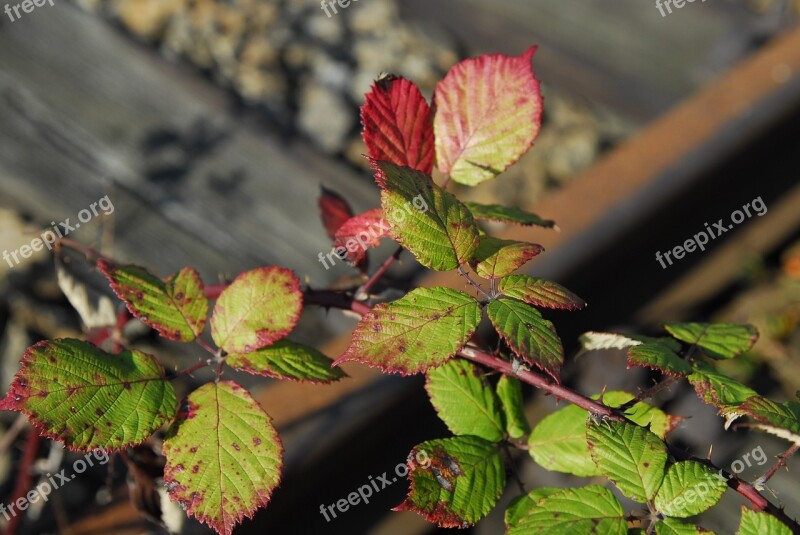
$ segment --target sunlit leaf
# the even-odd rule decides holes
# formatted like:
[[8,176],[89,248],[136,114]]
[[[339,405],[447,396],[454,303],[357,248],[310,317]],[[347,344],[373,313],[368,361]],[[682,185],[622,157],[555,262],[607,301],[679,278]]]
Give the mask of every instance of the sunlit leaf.
[[[583,477],[601,475],[591,456],[586,438],[587,411],[575,405],[570,405],[548,415],[535,426],[528,440],[529,452],[536,463],[548,470],[567,473]],[[637,424],[648,428],[660,438],[664,439],[674,426],[672,418],[661,410],[644,402],[637,402],[625,412],[626,416]],[[603,393],[603,403],[610,407],[619,407],[633,399],[633,395],[627,392],[610,391]],[[592,396],[596,399],[600,396]]]
[[426,387],[431,401],[439,416],[451,432],[457,435],[475,435],[492,442],[500,441],[503,437],[504,428],[499,399],[479,368],[468,361],[461,359],[454,359],[444,365],[427,371]]
[[785,525],[772,515],[766,512],[749,510],[746,506],[742,506],[741,521],[736,535],[791,535],[792,531]]
[[171,499],[177,502],[183,510],[221,534],[230,535],[234,527],[246,517],[251,518],[257,509],[266,506],[281,477],[283,448],[270,418],[252,397],[240,386],[232,382],[207,383],[190,394],[183,404],[180,416],[171,429],[163,445],[163,453],[168,461],[164,471],[164,482]]
[[538,307],[558,309],[573,310],[584,308],[587,304],[584,300],[557,283],[543,279],[531,277],[527,275],[509,275],[501,280],[498,286],[499,291],[506,296],[517,299]]
[[407,499],[394,510],[413,510],[441,527],[467,527],[487,516],[497,503],[505,487],[505,471],[498,445],[474,436],[460,436],[451,438],[427,441],[420,444],[413,449],[409,458],[417,458],[422,451],[431,462],[426,466],[412,465],[409,472],[411,487]]
[[672,464],[667,470],[664,479],[654,501],[656,509],[667,517],[685,518],[699,514],[718,503],[727,488],[726,480],[713,472],[710,468],[696,461],[683,461]]
[[518,439],[530,433],[531,429],[524,411],[524,403],[522,394],[521,383],[517,378],[506,375],[502,375],[497,384],[497,393],[500,400],[505,422],[505,429],[511,438]]
[[664,479],[667,454],[666,446],[662,440],[650,431],[639,426],[625,422],[609,421],[588,424],[586,435],[593,460],[602,473],[611,480],[624,495],[639,503],[652,500]]
[[431,269],[442,271],[451,270],[472,259],[478,244],[478,230],[471,213],[456,197],[434,184],[430,177],[418,171],[384,162],[375,162],[376,170],[375,178],[382,190],[381,197],[383,212],[390,225],[390,234],[413,254],[421,264]]
[[430,174],[433,168],[435,154],[434,149],[434,135],[430,107],[416,85],[407,79],[393,75],[388,75],[375,82],[365,99],[361,112],[363,127],[363,138],[370,157],[376,160],[383,160]]
[[692,524],[687,524],[671,518],[665,518],[655,526],[655,531],[656,535],[699,535],[713,533]]
[[335,361],[334,365],[349,361],[357,361],[389,373],[414,374],[442,365],[451,358],[468,342],[481,320],[481,309],[479,303],[466,293],[446,288],[417,288],[399,300],[386,304],[379,304],[370,312],[364,315],[353,335],[350,345],[344,353]]
[[273,266],[253,270],[240,274],[222,293],[216,303],[211,320],[211,329],[212,337],[217,345],[229,353],[249,353],[267,346],[284,337],[293,330],[299,318],[302,308],[302,294],[299,281],[291,271],[284,268]]
[[138,351],[125,351],[117,355],[108,354],[88,343],[71,339],[61,339],[41,342],[29,348],[22,361],[22,368],[17,374],[6,397],[0,403],[0,409],[24,412],[42,433],[74,449],[88,450],[96,448],[116,449],[141,443],[163,425],[173,419],[177,410],[177,402],[173,386],[166,380],[164,369],[152,356]]
[[482,236],[471,264],[478,275],[486,279],[503,277],[522,267],[530,260],[544,250],[541,246],[536,244],[509,240],[504,240],[489,236]]
[[184,342],[192,341],[203,332],[207,319],[209,305],[204,293],[204,287],[199,275],[194,269],[185,268],[176,274],[163,281],[150,273],[144,268],[132,265],[118,265],[106,260],[100,260],[97,265],[109,280],[114,291],[126,304],[131,314],[169,339]]
[[499,299],[491,302],[487,308],[488,316],[497,331],[518,357],[548,373],[557,380],[560,367],[563,361],[563,348],[552,323],[544,319],[538,311],[530,305],[511,299]]
[[793,401],[789,401],[782,404],[760,396],[754,396],[747,399],[738,409],[741,413],[745,414],[758,422],[786,430],[795,436],[800,435],[800,403]]
[[543,534],[572,535],[578,533],[592,533],[608,535],[627,535],[627,526],[624,509],[612,492],[604,487],[594,485],[577,488],[535,489],[526,500],[517,502],[512,513],[505,516],[508,528],[505,535],[530,535]]
[[674,337],[684,342],[696,345],[700,348],[710,357],[717,359],[730,359],[752,348],[758,337],[758,333],[754,326],[746,325],[720,323],[716,324],[700,323],[674,323],[665,325],[665,329]]
[[748,399],[758,394],[754,390],[718,372],[704,363],[699,362],[694,364],[694,373],[690,374],[687,378],[701,399],[705,402],[716,407],[721,415],[726,416],[731,421],[742,414],[738,407]]
[[286,340],[281,340],[265,348],[246,354],[231,354],[226,357],[225,362],[231,367],[254,374],[273,378],[312,382],[313,383],[329,383],[347,376],[339,367],[332,367],[332,360],[314,348]]
[[530,148],[539,132],[541,124],[542,100],[538,81],[534,76],[531,63],[536,48],[532,47],[520,56],[487,55],[457,63],[437,86],[434,97],[435,110],[434,125],[437,164],[440,171],[457,182],[468,185],[475,185],[495,177],[514,163]]

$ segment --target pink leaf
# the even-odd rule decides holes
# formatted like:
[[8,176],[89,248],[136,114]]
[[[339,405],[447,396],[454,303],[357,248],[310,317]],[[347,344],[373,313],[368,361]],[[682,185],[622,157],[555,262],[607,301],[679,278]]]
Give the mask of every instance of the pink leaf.
[[498,175],[519,159],[531,146],[541,127],[542,99],[539,84],[530,64],[537,47],[532,47],[520,56],[488,55],[464,61],[455,66],[437,86],[434,98],[436,112],[434,126],[437,164],[441,172],[448,175],[457,182],[468,185],[475,185]]
[[383,213],[381,207],[363,213],[348,220],[340,227],[335,236],[334,246],[337,256],[342,257],[354,264],[358,264],[366,257],[366,253],[369,248],[377,247],[383,237],[388,236],[389,225],[383,218]]

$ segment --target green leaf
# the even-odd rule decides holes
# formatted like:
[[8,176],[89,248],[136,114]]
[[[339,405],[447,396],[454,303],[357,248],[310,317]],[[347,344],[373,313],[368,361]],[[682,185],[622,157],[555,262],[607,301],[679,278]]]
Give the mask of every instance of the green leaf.
[[541,420],[534,428],[528,439],[529,453],[535,462],[547,470],[568,473],[582,477],[600,475],[600,472],[592,460],[586,440],[586,424],[588,417],[587,410],[571,405],[552,413]]
[[296,325],[302,310],[302,294],[299,281],[290,270],[274,266],[257,269],[240,274],[222,293],[216,303],[211,320],[211,329],[212,337],[217,346],[229,353],[249,353],[270,345],[290,333]]
[[693,372],[693,368],[684,360],[667,344],[657,341],[633,346],[629,348],[627,355],[628,357],[628,367],[637,366],[642,366],[651,368],[676,377],[683,377]]
[[504,240],[489,236],[482,236],[471,264],[479,276],[488,279],[503,277],[518,269],[544,250],[541,245],[510,240]]
[[662,484],[655,498],[655,505],[657,510],[667,516],[681,518],[685,518],[699,514],[718,503],[727,488],[726,480],[716,474],[706,466],[696,461],[683,461],[672,464],[667,470]]
[[558,380],[559,369],[563,361],[563,347],[552,323],[544,319],[536,309],[524,303],[510,299],[499,299],[491,302],[487,308],[488,317],[499,334],[518,357],[536,366],[551,375],[554,379]]
[[511,500],[504,514],[504,520],[507,527],[518,523],[528,514],[531,508],[535,506],[537,502],[546,497],[555,493],[561,492],[564,489],[553,487],[541,487],[533,490],[527,494],[519,496]]
[[503,412],[506,431],[512,439],[518,439],[530,433],[531,429],[525,414],[521,383],[517,378],[506,375],[502,375],[497,384],[497,393],[500,400]]
[[504,465],[497,445],[475,436],[459,436],[453,438],[433,440],[421,443],[412,450],[409,458],[418,458],[423,452],[430,461],[426,466],[411,464],[409,475],[411,486],[408,496],[402,504],[395,508],[396,511],[414,511],[441,527],[469,527],[489,514],[501,496],[506,482]]
[[193,392],[184,402],[179,418],[173,425],[163,445],[163,453],[167,460],[164,472],[164,482],[171,499],[189,514],[221,534],[230,535],[234,527],[246,517],[250,519],[258,508],[266,506],[281,477],[283,449],[279,438],[270,418],[248,392],[234,382],[207,383]]
[[[586,438],[587,411],[579,407],[571,405],[546,416],[533,429],[528,442],[529,452],[536,463],[548,470],[567,473],[582,477],[596,476],[601,474],[591,457]],[[673,426],[671,418],[661,410],[642,402],[638,402],[625,413],[631,420],[640,425],[650,428],[662,440]],[[619,407],[634,398],[631,393],[612,391],[603,393],[603,403],[611,407]]]
[[[669,432],[673,430],[675,426],[675,419],[657,407],[641,401],[638,401],[624,413],[630,420],[639,425],[650,429],[654,434],[663,440]],[[602,398],[603,403],[608,406],[614,408],[618,408],[634,399],[634,395],[628,392],[620,391],[611,391],[603,393]],[[592,399],[599,399],[601,395],[594,395]]]
[[555,227],[555,222],[551,220],[546,220],[536,215],[517,208],[494,204],[482,204],[471,202],[465,202],[465,204],[471,212],[475,219],[517,224],[525,226],[538,226],[546,228],[551,228]]
[[[756,395],[748,399],[737,409],[742,413],[761,423],[766,425],[759,428],[797,443],[797,435],[800,435],[800,403],[793,401],[778,403],[764,397]],[[791,437],[787,434],[782,434],[779,430],[786,430],[795,437]]]
[[435,184],[430,177],[419,171],[404,167],[400,167],[384,161],[375,162],[376,170],[375,179],[382,190],[381,199],[384,214],[388,222],[390,235],[411,252],[421,264],[431,269],[442,271],[452,270],[472,259],[478,245],[478,229],[471,213],[458,199]]
[[463,61],[452,68],[436,88],[434,96],[434,133],[437,165],[441,172],[459,183],[473,186],[496,176],[518,160],[531,146],[541,127],[542,99],[538,80],[534,76],[531,63],[536,48],[532,47],[519,56],[487,55]]
[[667,450],[663,441],[657,436],[646,429],[626,422],[603,421],[597,424],[588,425],[586,435],[593,460],[602,473],[612,480],[623,494],[635,501],[643,503],[652,499],[662,483],[667,457]]
[[312,382],[313,383],[329,383],[347,376],[340,368],[332,367],[332,360],[314,348],[286,340],[281,340],[268,347],[256,351],[252,353],[228,355],[225,361],[229,366],[249,373],[273,378]]
[[354,333],[349,348],[334,362],[334,366],[347,361],[357,361],[372,367],[377,367],[387,373],[399,373],[405,375],[423,372],[430,368],[440,366],[449,360],[468,342],[481,320],[481,307],[474,298],[463,292],[446,288],[417,288],[395,302],[378,304],[371,312],[364,315]]
[[510,275],[502,279],[498,286],[499,291],[506,296],[523,301],[534,306],[545,308],[572,310],[583,309],[587,302],[557,283],[543,279],[531,277],[527,275]]
[[497,442],[503,439],[503,420],[499,400],[485,377],[477,366],[463,359],[455,359],[439,367],[427,371],[426,387],[431,401],[439,416],[451,432],[457,435],[475,435],[492,442]]
[[68,447],[87,451],[96,448],[116,449],[141,443],[167,422],[173,419],[177,410],[177,402],[173,387],[165,378],[165,371],[153,356],[137,351],[125,351],[117,355],[108,354],[88,343],[71,339],[62,339],[42,342],[28,348],[6,398],[0,402],[0,410],[12,410],[24,412],[44,435],[64,443]]
[[118,265],[106,260],[100,260],[97,265],[110,282],[112,288],[119,298],[124,301],[132,315],[160,333],[163,337],[180,342],[191,342],[203,332],[207,319],[209,305],[204,293],[203,284],[197,271],[191,268],[186,268],[165,280],[161,280],[142,267],[131,265]]
[[509,515],[507,510],[506,520],[508,527],[505,535],[533,535],[538,534],[569,535],[576,534],[627,535],[627,524],[622,506],[610,490],[600,486],[593,485],[579,488],[545,489],[538,489],[530,494],[524,501],[518,501]]
[[741,519],[737,535],[791,535],[792,531],[785,525],[772,515],[764,512],[749,510],[746,506],[742,506],[742,510]]
[[742,414],[737,408],[748,399],[758,394],[754,390],[716,371],[706,364],[699,362],[694,365],[695,371],[687,378],[700,398],[719,409],[719,413],[728,418],[728,424]]
[[656,524],[655,529],[657,535],[700,535],[706,533],[713,533],[694,525],[683,523],[675,519],[670,518],[666,518]]
[[717,359],[730,359],[750,349],[758,339],[758,331],[751,325],[694,323],[675,323],[664,325],[665,329],[674,337],[684,342],[696,345],[700,348],[710,357]]

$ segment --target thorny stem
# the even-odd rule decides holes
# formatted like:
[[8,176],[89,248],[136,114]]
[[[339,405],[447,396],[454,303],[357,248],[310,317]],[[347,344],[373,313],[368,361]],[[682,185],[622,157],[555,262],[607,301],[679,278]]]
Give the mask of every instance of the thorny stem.
[[[591,399],[562,385],[529,370],[521,369],[515,371],[511,363],[482,351],[474,346],[468,345],[457,353],[459,357],[481,364],[509,376],[515,377],[557,398],[568,402],[596,415],[612,421],[626,421],[632,424],[619,410],[607,406],[600,402]],[[789,527],[795,535],[800,535],[800,525],[780,508],[769,501],[752,485],[740,479],[734,474],[728,473],[718,468],[709,460],[695,457],[667,445],[671,456],[679,460],[693,460],[699,462],[720,473],[727,479],[728,486],[750,502],[754,510],[767,512]],[[306,303],[339,308],[363,314],[371,310],[370,305],[355,302],[345,294],[337,292],[313,291],[308,289]],[[308,291],[312,292],[313,299],[308,299]]]
[[667,389],[674,383],[675,379],[673,376],[669,376],[658,382],[648,389],[622,405],[617,409],[623,413],[641,401],[652,398],[662,391]]
[[[526,369],[515,370],[511,363],[482,351],[475,346],[469,345],[458,352],[458,356],[483,365],[507,375],[517,378],[555,397],[582,408],[592,414],[614,421],[629,421],[620,411],[593,400],[562,385]],[[770,502],[752,485],[716,467],[710,460],[697,458],[680,451],[668,445],[670,454],[675,458],[681,460],[692,460],[700,462],[724,475],[730,488],[748,500],[755,510],[764,511],[774,516],[790,528],[794,534],[800,535],[800,524],[786,515],[784,511]],[[304,302],[308,304],[351,311],[362,316],[373,309],[369,304],[355,300],[351,292],[320,291],[309,288],[304,293]],[[56,242],[56,251],[63,245],[84,254],[89,261],[95,261],[105,257],[93,249],[63,238]],[[460,265],[457,271],[488,300],[493,298],[478,285]],[[772,476],[788,459],[800,446],[796,445],[787,451],[767,475]],[[206,296],[210,299],[217,299],[227,285],[206,287]],[[211,365],[215,360],[209,359],[178,373],[178,376],[190,374],[197,370]],[[219,380],[223,361],[218,358],[217,379]],[[692,346],[687,353],[686,359],[690,358],[697,346]],[[376,281],[386,272],[385,268],[377,278],[373,275]],[[7,533],[13,534],[11,523]],[[25,454],[30,448],[30,439]],[[390,264],[388,259],[383,265]],[[38,435],[32,428],[31,433]]]
[[214,361],[211,359],[207,359],[179,372],[177,372],[176,377],[190,375],[196,371],[203,368],[210,366]]
[[400,256],[403,250],[403,246],[399,246],[396,250],[361,287],[356,290],[355,295],[357,300],[362,301],[366,300],[368,297],[370,289],[376,284]]
[[778,462],[774,465],[762,476],[755,481],[761,485],[765,485],[774,475],[779,469],[786,466],[788,461],[800,448],[800,443],[795,443],[784,453],[778,456]]
[[218,353],[218,351],[213,348],[206,343],[206,342],[199,337],[195,339],[195,342],[206,351],[216,357]]
[[461,265],[458,267],[458,271],[461,276],[464,277],[468,284],[473,287],[487,299],[491,300],[492,298],[481,286],[472,279],[467,271]]
[[[641,393],[631,400],[619,407],[619,411],[623,413],[640,401],[652,398],[662,391],[668,388],[675,382],[676,378],[673,376],[668,376],[661,381],[655,384],[647,390]],[[684,360],[689,361],[697,350],[697,345],[692,344],[689,348],[684,356]]]

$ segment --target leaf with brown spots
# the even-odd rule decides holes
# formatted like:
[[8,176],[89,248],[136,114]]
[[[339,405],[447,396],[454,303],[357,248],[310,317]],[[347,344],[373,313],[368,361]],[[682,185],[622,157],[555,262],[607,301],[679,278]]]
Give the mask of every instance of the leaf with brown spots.
[[71,339],[62,339],[42,342],[28,348],[22,362],[22,367],[15,377],[8,394],[0,403],[0,409],[20,411],[28,415],[31,421],[44,435],[64,443],[67,447],[86,451],[96,448],[117,449],[142,442],[175,416],[177,405],[174,389],[166,379],[164,369],[152,356],[135,350],[123,352],[117,355],[108,354],[88,343]]
[[665,469],[667,458],[667,449],[665,443],[651,431],[637,425],[625,422],[605,421],[594,423],[590,420],[587,427],[586,436],[592,458],[597,466],[604,475],[613,481],[622,494],[639,503],[644,503],[653,499],[660,487],[665,476]]
[[[506,483],[505,470],[499,446],[476,436],[467,435],[424,442],[414,448],[408,458],[409,478],[411,482],[411,488],[405,501],[394,510],[401,511],[414,511],[442,527],[467,527],[474,524],[489,514],[501,496]],[[428,459],[424,466],[413,460]]]
[[510,275],[502,279],[498,286],[499,291],[505,296],[520,300],[531,305],[543,308],[570,310],[583,309],[586,305],[585,301],[564,287],[554,282],[544,279],[531,277],[527,275]]
[[227,353],[249,353],[267,346],[283,338],[293,330],[299,319],[303,304],[299,280],[290,270],[275,266],[252,270],[241,274],[221,294],[215,305],[211,321],[211,332],[214,342]]
[[535,256],[539,254],[544,250],[541,245],[510,240],[504,240],[489,236],[482,236],[477,249],[471,263],[479,276],[487,279],[503,277],[510,274],[524,265]]
[[164,443],[163,452],[167,460],[163,480],[171,499],[191,516],[208,525],[218,533],[228,535],[245,517],[251,518],[257,509],[266,506],[281,477],[283,450],[280,440],[269,416],[244,388],[233,382],[208,383],[190,394],[183,404],[178,418],[171,428]]
[[563,362],[563,347],[552,323],[544,318],[535,308],[522,302],[511,299],[499,299],[491,302],[487,308],[487,314],[498,333],[518,357],[546,372],[559,382],[559,368]]
[[209,306],[199,274],[193,268],[186,268],[165,280],[160,279],[141,267],[132,265],[118,265],[106,260],[99,260],[98,266],[108,279],[116,295],[125,302],[131,314],[160,333],[163,337],[180,342],[191,342],[203,332],[206,324]]
[[405,375],[423,372],[430,368],[442,365],[455,355],[469,340],[480,322],[481,310],[479,303],[466,293],[447,288],[418,288],[393,303],[377,305],[371,312],[364,315],[353,335],[349,348],[333,363],[337,365],[347,361],[357,361],[372,367],[376,367],[387,373],[399,373]]
[[242,370],[255,375],[260,375],[273,378],[318,383],[331,383],[347,376],[339,367],[332,367],[332,360],[314,348],[286,340],[281,340],[267,347],[252,353],[244,354],[231,354],[225,360],[226,364],[236,369]]
[[539,488],[514,500],[506,511],[505,518],[508,529],[505,535],[571,534],[576,533],[587,534],[624,535],[628,533],[624,509],[610,490],[597,485],[576,488]]
[[399,167],[387,162],[373,162],[376,170],[375,179],[382,190],[381,195],[383,214],[389,224],[389,233],[415,256],[420,263],[429,268],[440,271],[452,270],[472,259],[478,244],[478,230],[470,210],[453,195],[436,185],[427,174],[405,167]]

